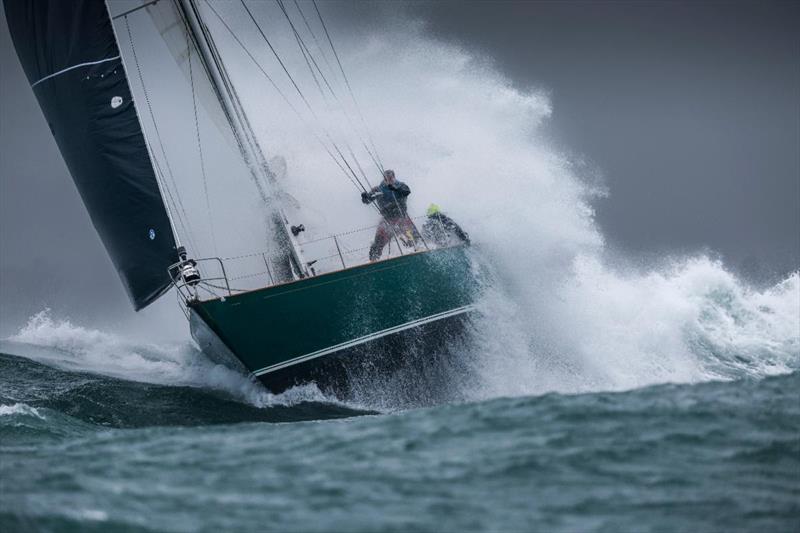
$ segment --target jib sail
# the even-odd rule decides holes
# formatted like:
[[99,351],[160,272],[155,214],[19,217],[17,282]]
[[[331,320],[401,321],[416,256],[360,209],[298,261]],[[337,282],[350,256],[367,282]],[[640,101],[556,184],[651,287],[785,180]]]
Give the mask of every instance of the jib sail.
[[105,2],[94,0],[40,0],[35,2],[13,1],[3,3],[13,42],[24,70],[90,216],[118,272],[136,311],[147,306],[167,290],[171,283],[167,271],[168,266],[177,260],[176,241],[141,127]]

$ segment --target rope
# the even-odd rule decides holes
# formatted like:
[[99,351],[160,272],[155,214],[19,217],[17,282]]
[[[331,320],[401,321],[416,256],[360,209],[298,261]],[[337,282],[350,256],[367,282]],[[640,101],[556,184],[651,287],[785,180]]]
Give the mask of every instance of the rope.
[[[196,246],[189,230],[188,221],[188,217],[180,197],[177,193],[178,189],[175,183],[174,177],[157,124],[144,80],[128,18],[126,15],[124,19],[138,76],[143,92],[150,117],[153,124],[156,135],[168,172],[170,180],[175,190],[175,198],[165,179],[157,159],[153,157],[154,166],[156,170],[155,173],[157,180],[160,174],[162,187],[167,194],[169,200],[164,204],[168,214],[172,219],[173,210],[189,241],[196,249]],[[168,206],[171,201],[172,209]],[[149,152],[153,153],[152,147]]]
[[[293,23],[288,13],[282,0],[276,0],[276,2],[282,11],[293,32],[301,51],[305,57],[306,53],[312,62],[310,64],[307,58],[306,60],[307,64],[315,80],[316,80],[316,76],[312,67],[311,64],[312,63],[319,73],[331,94],[336,98],[336,94],[308,48]],[[317,84],[324,99],[324,92],[319,84]]]
[[[314,71],[315,67],[335,101],[339,104],[342,113],[345,119],[360,139],[371,156],[369,149],[355,126],[328,80],[316,61],[296,28],[289,15],[282,0],[275,0],[282,11],[291,28],[307,66],[330,112],[331,107]],[[367,185],[364,189],[369,188],[369,180],[352,148],[350,146],[346,139],[344,139],[344,144],[364,180]]]
[[[229,33],[275,90],[311,133],[314,138],[318,141],[329,156],[345,175],[359,191],[365,191],[364,186],[354,180],[325,143],[313,129],[299,111],[292,103],[276,83],[269,75],[231,28],[211,4],[207,2],[208,6]],[[335,148],[336,146],[327,134],[327,136]]]
[[312,107],[290,73],[277,52],[254,17],[244,0],[240,0],[241,3],[260,34],[270,49],[294,87],[300,97],[306,105],[316,120],[317,118]]
[[[268,38],[244,0],[240,1],[250,19],[282,68],[300,97],[317,123],[321,123],[318,116],[292,76],[285,64]],[[334,160],[355,187],[362,192],[367,192],[371,190],[363,185],[336,143],[324,127],[322,127],[323,132],[335,150],[344,166],[340,165],[336,159],[321,139],[314,133],[315,138],[320,141],[326,151]],[[247,48],[208,0],[205,2],[215,15],[222,23],[235,40],[269,81],[296,114],[300,117],[302,122],[308,127],[307,123],[297,109],[291,104],[286,96],[253,56]],[[384,221],[391,227],[381,210],[371,201],[370,204]],[[345,171],[344,167],[350,172]]]
[[330,63],[324,51],[319,42],[299,4],[298,0],[294,0],[294,3],[309,33],[312,37],[315,43],[330,71],[334,72],[333,68]]
[[[278,53],[265,34],[263,30],[248,7],[244,0],[240,0],[248,15],[262,37],[287,76],[314,119],[317,123],[321,122],[319,118],[310,103],[301,90]],[[366,192],[368,188],[361,184],[357,175],[325,128],[322,128],[326,136],[352,175],[355,181],[361,189]],[[296,38],[299,38],[295,29]],[[284,14],[289,18],[284,9]],[[291,29],[295,30],[293,24]]]
[[[378,169],[382,176],[384,170],[367,144],[358,128],[356,127],[341,101],[317,62],[303,39],[293,23],[285,7],[283,0],[276,0],[291,28],[293,32],[304,57],[308,56],[328,89],[333,98],[339,106],[343,116],[358,137],[366,151]],[[319,50],[333,74],[333,69],[330,64],[298,3],[297,0],[294,0],[296,6]],[[328,100],[317,80],[317,77],[307,58],[306,63],[327,105]],[[355,155],[345,139],[345,145],[359,168],[367,184],[370,184]],[[370,133],[366,131],[368,138]]]
[[375,154],[376,163],[383,174],[384,168],[373,140],[366,123],[351,86],[344,70],[338,54],[329,33],[316,1],[317,0],[312,0],[315,9],[331,49],[333,53],[351,98],[367,133],[368,138]]
[[192,46],[189,37],[189,29],[184,23],[186,41],[188,52],[188,58],[190,79],[196,136],[201,170],[203,181],[203,187],[208,215],[208,221],[215,255],[219,255],[215,233],[213,219],[208,191],[207,176],[204,160],[197,110],[196,94],[193,75],[192,54]]
[[[315,83],[321,95],[327,104],[327,98],[324,91],[311,64],[312,61],[316,67],[316,62],[311,55],[304,42],[295,28],[281,0],[275,0],[289,23],[301,53]],[[330,91],[330,87],[321,71],[320,75],[328,86]],[[317,65],[317,69],[319,72],[319,68]]]

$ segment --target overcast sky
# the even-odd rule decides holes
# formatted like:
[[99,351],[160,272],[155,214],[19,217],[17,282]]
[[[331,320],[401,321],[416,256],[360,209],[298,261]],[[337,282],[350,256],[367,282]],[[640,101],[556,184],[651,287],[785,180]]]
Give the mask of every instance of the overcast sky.
[[492,56],[499,68],[521,87],[537,86],[549,89],[555,109],[551,126],[565,146],[595,163],[605,177],[612,195],[598,204],[600,223],[610,241],[638,250],[710,247],[726,256],[733,267],[757,259],[763,269],[796,269],[800,263],[800,13],[799,2],[636,2],[564,2],[450,3],[419,7],[431,22],[431,32]]
[[[635,253],[685,252],[707,248],[720,253],[731,267],[762,277],[797,269],[800,259],[800,2],[463,2],[411,3],[410,13],[427,21],[427,31],[440,39],[455,42],[488,59],[519,88],[543,88],[550,94],[555,111],[547,128],[563,149],[583,158],[602,173],[611,195],[597,203],[599,223],[611,244]],[[111,312],[127,312],[127,300],[86,214],[13,50],[4,15],[0,15],[0,282],[0,335],[46,305],[89,321],[104,311],[71,305],[91,294]],[[339,3],[324,6],[338,22],[368,23],[386,11],[378,5]]]

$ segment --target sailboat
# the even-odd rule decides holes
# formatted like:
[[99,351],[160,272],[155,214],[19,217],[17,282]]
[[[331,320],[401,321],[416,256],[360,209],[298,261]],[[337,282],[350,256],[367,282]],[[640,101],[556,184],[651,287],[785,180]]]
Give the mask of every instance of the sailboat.
[[[4,2],[7,21],[19,59],[93,223],[137,312],[174,289],[189,322],[191,335],[203,351],[215,359],[241,367],[275,393],[308,382],[335,393],[346,393],[360,372],[378,372],[385,376],[404,366],[413,365],[464,334],[478,289],[474,264],[463,242],[434,242],[415,230],[416,235],[394,235],[386,257],[369,261],[352,239],[369,239],[375,227],[305,240],[301,209],[281,192],[274,167],[266,158],[206,17],[221,16],[211,3],[197,0],[144,0],[132,6],[89,0],[43,0],[35,2]],[[180,211],[153,146],[162,140],[149,138],[142,122],[143,107],[157,125],[146,90],[144,103],[136,101],[128,79],[132,67],[120,51],[119,36],[124,28],[133,45],[128,19],[147,13],[177,62],[177,67],[192,76],[192,90],[207,91],[199,97],[211,105],[216,125],[225,130],[260,191],[269,214],[270,249],[233,258],[193,258],[180,238]],[[260,261],[265,270],[247,275],[234,262],[243,260],[248,266]],[[344,155],[334,144],[339,168],[353,170]],[[139,60],[133,48],[135,71],[142,78]],[[247,288],[240,285],[242,279],[259,280]],[[203,67],[192,72],[193,59]],[[366,191],[354,171],[355,181]]]

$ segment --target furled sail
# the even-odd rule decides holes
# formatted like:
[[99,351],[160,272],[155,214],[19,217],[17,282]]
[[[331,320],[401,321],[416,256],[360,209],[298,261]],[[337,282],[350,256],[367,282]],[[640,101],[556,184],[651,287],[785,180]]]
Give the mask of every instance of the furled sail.
[[166,269],[177,260],[175,238],[143,134],[105,2],[94,0],[40,0],[35,2],[7,1],[4,6],[12,39],[21,63],[90,216],[118,272],[136,311],[147,306],[167,290],[171,283]]

